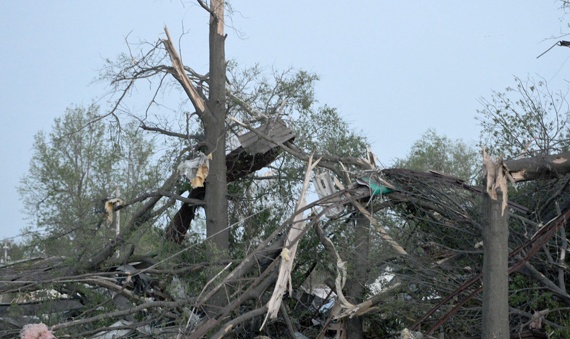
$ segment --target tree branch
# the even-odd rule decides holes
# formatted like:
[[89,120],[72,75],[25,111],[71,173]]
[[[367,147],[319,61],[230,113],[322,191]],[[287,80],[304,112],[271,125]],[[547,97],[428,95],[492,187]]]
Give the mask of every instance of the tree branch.
[[173,76],[178,80],[181,85],[197,111],[202,115],[209,115],[205,100],[201,97],[196,89],[190,80],[185,72],[183,64],[180,57],[173,44],[169,33],[167,28],[165,25],[164,29],[168,39],[163,39],[162,41],[171,59],[174,68],[174,72]]
[[198,135],[194,134],[186,134],[169,131],[158,127],[154,127],[148,126],[143,123],[141,123],[140,128],[147,131],[157,132],[164,135],[171,136],[186,140],[191,139],[202,141],[200,137]]
[[570,172],[570,152],[564,152],[556,155],[541,155],[534,157],[515,160],[505,161],[504,162],[513,178],[518,182],[541,179],[546,179],[559,178]]

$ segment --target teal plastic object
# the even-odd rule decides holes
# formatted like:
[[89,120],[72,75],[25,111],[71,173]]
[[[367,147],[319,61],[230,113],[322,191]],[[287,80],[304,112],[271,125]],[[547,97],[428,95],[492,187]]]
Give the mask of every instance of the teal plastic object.
[[386,194],[393,192],[391,189],[373,180],[372,178],[368,177],[364,177],[357,179],[357,183],[364,185],[370,188],[371,192],[371,196],[381,195]]

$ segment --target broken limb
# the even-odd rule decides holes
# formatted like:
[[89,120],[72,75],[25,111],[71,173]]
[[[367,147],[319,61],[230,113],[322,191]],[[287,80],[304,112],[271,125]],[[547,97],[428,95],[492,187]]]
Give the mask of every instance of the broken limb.
[[509,172],[516,182],[543,179],[562,178],[565,174],[570,173],[570,152],[564,152],[553,155],[542,155],[534,157],[507,161],[504,162],[507,167]]
[[346,262],[343,261],[340,256],[336,250],[334,245],[331,240],[326,237],[318,224],[315,224],[314,228],[321,242],[329,254],[332,259],[335,260],[336,272],[337,270],[335,281],[335,289],[338,297],[337,301],[340,307],[339,311],[347,309],[351,309],[355,306],[347,300],[343,293],[344,285],[346,281]]
[[303,217],[303,214],[298,212],[301,209],[306,206],[306,195],[308,190],[312,171],[319,164],[319,160],[313,162],[310,156],[305,175],[303,186],[297,204],[296,209],[297,213],[290,228],[282,250],[278,277],[271,297],[267,305],[268,312],[261,326],[263,328],[268,318],[273,320],[277,317],[281,304],[283,296],[288,287],[290,297],[292,295],[292,282],[291,273],[293,266],[293,262],[295,258],[298,244],[303,233],[305,232],[306,222]]
[[341,319],[347,317],[361,316],[362,315],[373,310],[375,305],[379,304],[383,300],[384,300],[395,293],[399,292],[402,288],[402,283],[396,283],[384,289],[375,295],[368,299],[356,305],[351,308],[343,309],[340,313],[336,315],[335,319]]
[[175,78],[181,85],[194,106],[198,110],[200,115],[207,114],[211,113],[206,113],[208,109],[206,103],[192,84],[185,71],[184,66],[179,55],[174,46],[171,39],[170,35],[166,26],[165,25],[164,30],[167,36],[167,39],[163,39],[162,41],[171,59],[174,70],[172,74]]
[[[370,222],[377,230],[380,234],[382,239],[386,241],[397,253],[403,255],[407,255],[407,253],[402,246],[397,243],[387,232],[367,210],[356,200],[351,200],[351,202]],[[336,184],[342,189],[344,188],[341,183],[337,181]]]

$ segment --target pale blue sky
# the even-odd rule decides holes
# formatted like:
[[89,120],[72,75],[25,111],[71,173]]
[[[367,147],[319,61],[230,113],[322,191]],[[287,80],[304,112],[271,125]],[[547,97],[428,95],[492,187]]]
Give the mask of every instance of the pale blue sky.
[[[569,30],[558,1],[490,1],[371,1],[296,1],[247,0],[231,2],[234,10],[228,23],[226,56],[248,66],[258,63],[267,70],[293,67],[317,73],[321,77],[316,95],[320,103],[336,107],[357,131],[362,131],[371,141],[373,150],[384,164],[389,165],[397,158],[405,157],[411,145],[429,128],[434,128],[441,134],[475,144],[480,129],[474,118],[480,106],[478,99],[513,84],[513,77],[541,76],[549,82],[551,88],[566,90],[570,73],[570,49],[557,47],[539,59],[535,58]],[[108,89],[104,83],[93,83],[106,58],[113,59],[120,53],[128,51],[124,39],[154,41],[163,35],[163,25],[167,25],[173,37],[178,37],[184,28],[189,33],[181,39],[184,62],[200,71],[207,66],[207,17],[199,6],[189,1],[50,1],[2,0],[0,5],[0,143],[3,187],[0,191],[0,238],[16,236],[24,224],[21,204],[15,188],[28,167],[34,134],[41,129],[48,131],[54,118],[61,115],[70,104],[86,105],[104,96]],[[146,103],[132,103],[134,109]]]

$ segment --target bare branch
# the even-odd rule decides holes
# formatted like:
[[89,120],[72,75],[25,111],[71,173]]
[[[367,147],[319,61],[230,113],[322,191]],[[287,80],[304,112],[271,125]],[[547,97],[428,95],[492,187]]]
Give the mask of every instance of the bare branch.
[[164,29],[167,36],[167,39],[162,40],[165,47],[171,59],[174,69],[173,76],[178,80],[181,85],[194,106],[199,113],[203,114],[209,114],[206,103],[202,97],[201,97],[192,83],[185,72],[184,66],[182,62],[178,53],[174,47],[172,40],[168,31],[166,25]]
[[193,139],[199,141],[201,141],[202,138],[195,134],[184,134],[170,131],[157,127],[146,126],[143,122],[140,127],[144,130],[155,132],[157,132],[164,135],[176,137],[184,140]]

